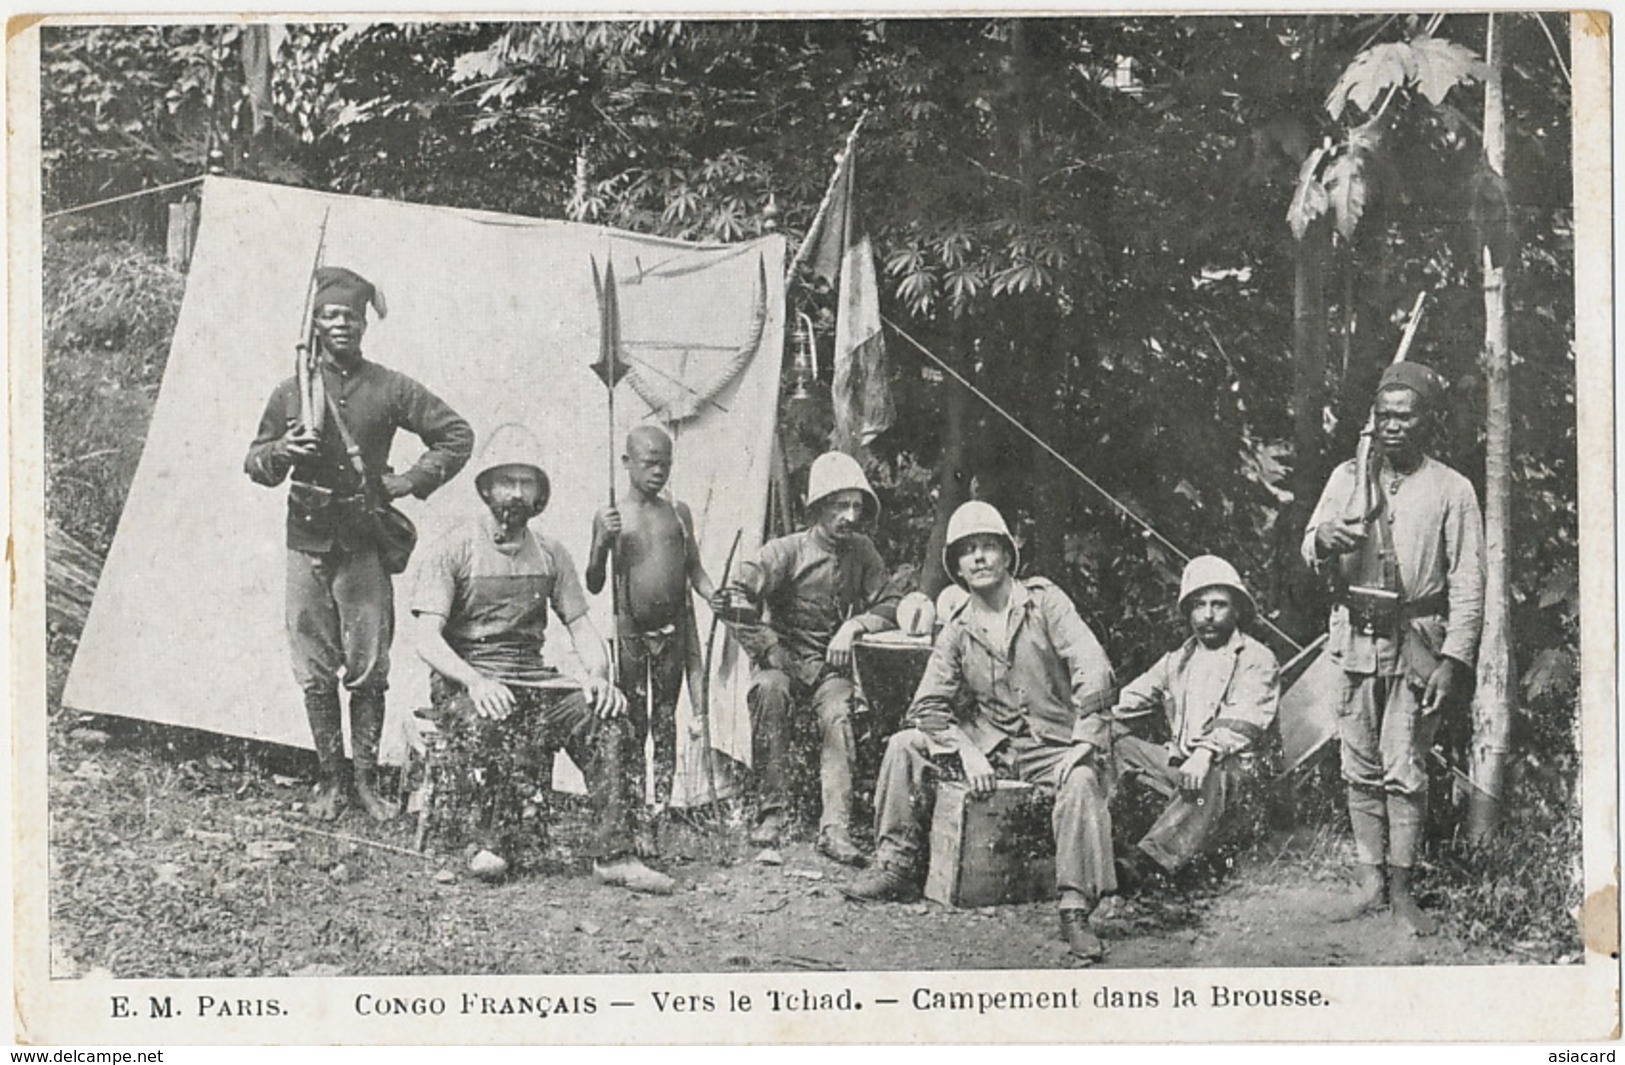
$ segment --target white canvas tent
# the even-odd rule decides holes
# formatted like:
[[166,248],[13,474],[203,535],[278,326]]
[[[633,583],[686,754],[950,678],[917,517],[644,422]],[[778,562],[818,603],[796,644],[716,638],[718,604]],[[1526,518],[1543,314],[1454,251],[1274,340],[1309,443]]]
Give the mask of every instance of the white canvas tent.
[[[607,501],[611,452],[605,387],[588,367],[598,355],[599,327],[591,261],[616,264],[627,375],[616,394],[615,456],[627,429],[647,419],[667,425],[677,443],[670,491],[693,507],[703,558],[715,578],[738,531],[742,556],[758,548],[765,517],[782,353],[784,242],[779,236],[736,245],[701,245],[646,237],[601,227],[341,196],[212,177],[204,187],[199,233],[172,350],[143,454],[64,693],[65,706],[308,748],[311,744],[283,633],[285,487],[269,491],[246,478],[241,463],[271,389],[291,372],[302,304],[325,216],[325,263],[356,269],[384,290],[390,314],[368,327],[365,354],[420,380],[470,420],[481,442],[499,423],[521,422],[540,438],[553,486],[552,502],[534,526],[561,540],[583,566],[593,512]],[[412,709],[428,704],[426,669],[414,652],[404,609],[414,572],[396,580],[397,627],[384,758],[402,758]],[[747,666],[728,640],[712,678],[714,748],[748,763]],[[472,464],[427,501],[402,500],[426,544],[477,507]],[[679,802],[703,794],[703,762],[686,697],[679,709]],[[398,469],[411,464],[421,445],[402,433],[392,460]],[[592,604],[600,632],[611,632],[607,594]],[[569,642],[554,619],[550,650]],[[705,604],[695,601],[702,633],[711,621]]]

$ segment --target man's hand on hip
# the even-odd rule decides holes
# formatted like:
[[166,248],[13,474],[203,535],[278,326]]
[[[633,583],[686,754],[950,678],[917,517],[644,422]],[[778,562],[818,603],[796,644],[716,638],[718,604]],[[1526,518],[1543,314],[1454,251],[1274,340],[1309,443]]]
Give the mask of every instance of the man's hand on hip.
[[411,494],[413,490],[413,484],[408,478],[395,474],[383,474],[380,478],[380,485],[389,499],[396,499]]

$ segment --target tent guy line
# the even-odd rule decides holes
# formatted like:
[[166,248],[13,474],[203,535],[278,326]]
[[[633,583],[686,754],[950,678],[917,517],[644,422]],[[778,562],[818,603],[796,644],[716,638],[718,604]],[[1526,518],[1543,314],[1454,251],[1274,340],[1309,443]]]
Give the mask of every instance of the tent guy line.
[[134,199],[185,186],[201,183],[207,175],[199,175],[193,177],[104,199],[66,208],[44,215],[43,220],[47,221],[64,216]]
[[[1154,539],[1175,555],[1181,562],[1188,563],[1192,558],[1082,470],[942,359],[890,319],[882,315],[882,322],[1024,435],[1143,530],[1145,535]],[[1260,613],[1257,620],[1296,651],[1303,651],[1303,646]]]

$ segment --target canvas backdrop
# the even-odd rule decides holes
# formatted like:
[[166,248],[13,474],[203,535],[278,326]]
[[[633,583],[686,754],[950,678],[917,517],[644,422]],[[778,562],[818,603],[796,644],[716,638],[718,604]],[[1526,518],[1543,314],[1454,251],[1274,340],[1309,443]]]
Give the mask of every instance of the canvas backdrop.
[[[742,244],[697,245],[585,225],[335,195],[212,177],[204,185],[199,233],[175,337],[144,451],[63,696],[68,707],[307,748],[311,745],[283,631],[285,485],[273,490],[251,483],[241,465],[272,387],[291,374],[306,286],[326,217],[324,262],[357,270],[384,291],[389,313],[368,326],[364,354],[419,380],[467,418],[477,433],[475,460],[427,501],[401,500],[426,545],[481,506],[473,486],[480,448],[496,425],[521,422],[540,440],[553,498],[532,528],[561,540],[584,570],[593,512],[605,503],[626,430],[643,421],[666,425],[677,443],[669,492],[692,507],[701,554],[715,580],[737,532],[743,557],[756,551],[764,524],[782,356],[784,241],[776,236]],[[397,616],[384,758],[399,762],[412,738],[411,711],[428,703],[428,671],[414,651],[407,605],[422,548],[395,585]],[[723,636],[713,671],[712,747],[748,763],[747,662]],[[617,391],[612,452],[605,386],[588,366],[598,357],[599,323],[592,259],[616,264],[626,376]],[[692,802],[706,787],[696,725],[686,689],[679,717],[680,802]],[[402,470],[421,452],[418,440],[399,434],[391,463]],[[608,592],[592,599],[592,615],[602,634],[612,632]],[[569,643],[555,617],[548,626],[550,658]],[[707,606],[695,600],[701,639],[710,625]],[[560,785],[579,787],[579,779],[561,763]]]

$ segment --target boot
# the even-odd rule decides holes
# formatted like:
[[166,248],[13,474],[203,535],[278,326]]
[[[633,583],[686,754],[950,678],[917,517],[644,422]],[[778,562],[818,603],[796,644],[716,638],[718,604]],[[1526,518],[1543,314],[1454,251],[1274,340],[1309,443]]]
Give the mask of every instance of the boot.
[[848,884],[839,886],[838,890],[849,900],[860,902],[879,902],[886,901],[907,902],[917,899],[920,893],[916,877],[906,869],[877,861]]
[[624,887],[634,892],[649,894],[670,895],[676,890],[676,881],[668,875],[648,867],[636,855],[622,855],[610,859],[597,861],[593,865],[594,877],[600,882],[608,885]]
[[1330,916],[1331,921],[1339,923],[1351,921],[1381,910],[1386,902],[1385,870],[1383,866],[1361,863],[1356,866],[1357,891],[1355,897]]
[[852,840],[845,826],[826,826],[820,833],[816,845],[818,852],[832,860],[845,865],[860,867],[865,864],[865,857],[863,853]]
[[379,794],[377,775],[377,755],[385,713],[385,695],[382,690],[363,689],[352,692],[350,698],[350,715],[355,773],[355,791],[362,807],[375,822],[386,822],[399,815],[399,805]]
[[1392,906],[1395,917],[1408,926],[1413,934],[1419,936],[1431,936],[1438,931],[1437,922],[1420,908],[1412,892],[1412,868],[1395,866],[1391,868],[1391,884]]
[[307,690],[304,694],[306,712],[318,761],[318,786],[309,808],[310,816],[319,821],[330,822],[337,819],[346,803],[344,780],[343,737],[340,699],[336,690]]
[[1101,960],[1105,954],[1104,945],[1091,926],[1089,910],[1081,908],[1059,910],[1061,932],[1071,954],[1081,960],[1092,962]]
[[1421,848],[1421,839],[1426,817],[1426,795],[1388,795],[1387,810],[1390,831],[1389,847],[1392,905],[1395,916],[1417,936],[1430,936],[1438,930],[1436,921],[1420,909],[1412,892],[1413,880],[1412,873],[1415,859]]

